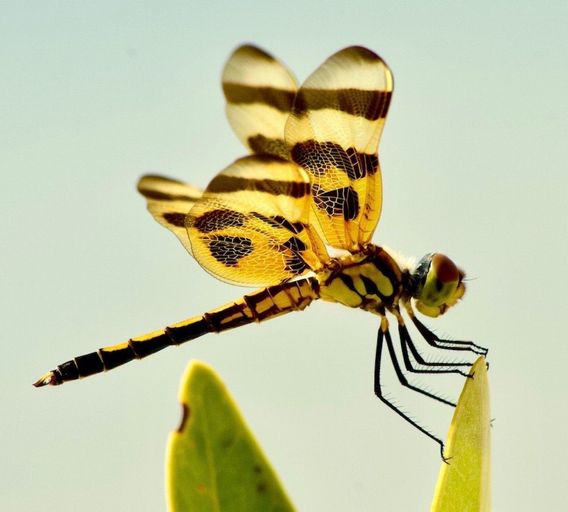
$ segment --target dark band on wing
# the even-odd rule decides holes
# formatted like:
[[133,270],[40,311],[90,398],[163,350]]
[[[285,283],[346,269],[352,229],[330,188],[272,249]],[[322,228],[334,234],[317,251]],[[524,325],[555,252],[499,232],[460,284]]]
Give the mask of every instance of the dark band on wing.
[[223,175],[219,175],[212,180],[208,186],[207,191],[215,193],[222,193],[251,190],[252,191],[265,192],[274,195],[285,195],[297,198],[304,197],[310,193],[310,183],[265,179],[250,179],[232,176]]
[[174,226],[179,227],[185,227],[186,214],[181,213],[177,212],[165,212],[162,216],[165,221]]
[[270,216],[266,216],[258,212],[250,212],[250,215],[261,220],[271,227],[276,228],[283,228],[288,230],[296,234],[300,233],[305,227],[304,223],[300,222],[292,222],[282,216],[278,215]]
[[200,198],[200,194],[174,194],[156,190],[156,185],[161,185],[165,186],[172,185],[186,185],[183,182],[169,178],[155,175],[147,175],[142,178],[137,187],[139,192],[147,199],[161,201],[187,201],[194,202]]
[[215,210],[207,211],[200,216],[191,220],[191,226],[203,233],[208,233],[228,228],[239,227],[244,226],[246,221],[246,216],[238,211],[223,209],[217,209]]
[[346,89],[318,89],[303,88],[298,91],[295,97],[293,108],[294,113],[298,115],[304,115],[312,110],[331,109],[337,110],[373,121],[385,117],[391,100],[392,92],[374,90]]
[[361,153],[352,147],[345,149],[338,144],[330,141],[320,142],[313,140],[308,140],[295,144],[292,149],[291,154],[293,161],[306,169],[313,175],[319,177],[324,175],[330,170],[334,168],[341,170],[352,180],[359,179],[374,175],[377,171],[378,167],[378,155]]
[[285,270],[295,275],[300,275],[310,268],[303,259],[297,254],[293,253],[292,255],[286,258]]
[[258,103],[267,105],[283,112],[291,112],[296,91],[292,91],[270,87],[264,87],[250,86],[229,82],[223,83],[223,90],[227,101],[234,104],[249,104]]
[[206,243],[211,254],[218,262],[228,267],[234,267],[238,265],[239,260],[250,254],[253,250],[253,245],[250,238],[237,236],[213,235],[209,237],[203,237],[202,239]]
[[286,248],[295,252],[300,252],[304,251],[308,248],[304,242],[297,237],[293,236],[281,245]]
[[289,159],[290,152],[289,148],[284,139],[272,138],[267,137],[261,134],[259,134],[248,137],[247,142],[251,150],[255,153],[260,155],[265,154],[278,156],[285,159]]
[[314,185],[314,203],[319,209],[325,211],[329,217],[342,215],[345,220],[352,220],[356,219],[359,213],[359,198],[357,192],[351,187],[344,187],[327,191],[323,191],[320,186]]

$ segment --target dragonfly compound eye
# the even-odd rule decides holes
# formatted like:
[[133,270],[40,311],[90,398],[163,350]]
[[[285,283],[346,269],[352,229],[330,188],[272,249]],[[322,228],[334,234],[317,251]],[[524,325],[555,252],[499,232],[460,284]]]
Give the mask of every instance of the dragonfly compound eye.
[[465,292],[465,286],[463,282],[464,274],[457,267],[451,259],[439,253],[425,255],[420,261],[413,275],[415,283],[415,288],[413,296],[416,300],[416,306],[419,311],[428,316],[435,317],[442,314],[462,297]]

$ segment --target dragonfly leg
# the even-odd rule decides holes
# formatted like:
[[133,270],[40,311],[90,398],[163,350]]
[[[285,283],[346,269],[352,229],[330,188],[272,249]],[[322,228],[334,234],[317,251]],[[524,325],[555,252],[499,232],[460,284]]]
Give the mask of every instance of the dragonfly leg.
[[420,333],[428,344],[436,348],[440,348],[457,351],[469,351],[482,356],[486,356],[488,352],[488,349],[469,341],[449,340],[441,339],[434,333],[427,328],[415,315],[409,303],[405,303],[405,307],[412,321]]
[[388,328],[388,322],[384,316],[381,318],[381,325],[378,331],[375,361],[374,380],[374,392],[379,399],[392,410],[421,432],[439,444],[443,461],[448,461],[444,456],[444,444],[442,440],[412,419],[400,409],[384,395],[382,388],[381,377],[381,367],[384,342],[386,341],[388,351],[395,371],[401,384],[423,393],[437,400],[441,399],[431,395],[421,390],[408,385],[408,383],[398,363]]
[[384,336],[389,354],[397,377],[401,385],[407,388],[422,394],[439,402],[450,406],[455,407],[455,403],[447,399],[430,392],[410,383],[402,370],[398,360],[390,332],[388,328],[388,320],[384,316],[381,321],[381,330],[384,330]]
[[[470,377],[469,373],[459,368],[462,367],[470,367],[472,363],[464,362],[451,363],[443,362],[433,362],[425,360],[416,347],[414,343],[399,311],[396,309],[392,311],[398,322],[399,337],[405,368],[412,373],[441,373],[446,374],[453,373],[461,375],[465,377]],[[409,356],[409,350],[417,364],[427,367],[425,368],[415,368]]]

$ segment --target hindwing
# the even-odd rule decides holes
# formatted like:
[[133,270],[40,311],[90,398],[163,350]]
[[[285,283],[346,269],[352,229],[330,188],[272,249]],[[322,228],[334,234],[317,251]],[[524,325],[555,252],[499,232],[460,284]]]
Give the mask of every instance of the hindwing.
[[292,107],[297,88],[296,80],[288,69],[279,61],[263,50],[251,45],[245,45],[236,49],[230,57],[225,66],[222,77],[223,90],[226,100],[226,110],[228,119],[234,131],[242,142],[251,152],[289,158],[289,151],[284,139],[284,128]]
[[174,233],[191,254],[191,247],[185,225],[185,219],[190,210],[202,195],[202,191],[196,187],[177,180],[156,175],[145,175],[138,181],[138,191],[147,199],[147,208],[157,222]]
[[220,279],[236,284],[255,286],[273,284],[294,278],[310,271],[318,270],[327,257],[323,244],[309,224],[310,198],[310,185],[308,177],[293,163],[277,157],[266,155],[255,155],[239,159],[218,174],[209,184],[202,197],[189,212],[185,223],[194,257],[208,271]]

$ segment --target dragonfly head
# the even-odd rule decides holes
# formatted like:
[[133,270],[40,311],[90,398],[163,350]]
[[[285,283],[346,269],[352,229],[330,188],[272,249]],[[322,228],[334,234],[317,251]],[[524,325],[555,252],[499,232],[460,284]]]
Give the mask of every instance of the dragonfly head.
[[446,312],[448,308],[456,304],[465,293],[464,274],[451,259],[441,253],[431,253],[422,257],[412,275],[412,296],[415,300],[417,310],[430,317],[436,317]]

